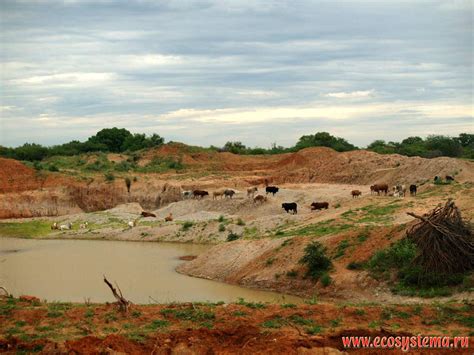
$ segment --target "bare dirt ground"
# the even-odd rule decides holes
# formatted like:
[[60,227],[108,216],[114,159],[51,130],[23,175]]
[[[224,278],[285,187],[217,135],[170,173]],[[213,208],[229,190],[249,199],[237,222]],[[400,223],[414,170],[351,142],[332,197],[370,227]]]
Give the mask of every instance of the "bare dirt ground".
[[[379,354],[381,349],[344,349],[341,336],[415,336],[419,334],[429,334],[435,336],[456,336],[469,334],[469,320],[472,315],[472,304],[455,303],[442,305],[395,305],[385,306],[365,304],[331,304],[325,303],[301,305],[276,305],[242,302],[235,304],[213,304],[207,303],[133,306],[127,315],[120,313],[114,304],[96,305],[60,303],[42,303],[30,298],[25,300],[5,297],[0,297],[0,351],[12,354],[20,352],[38,352],[48,354],[113,354],[210,354],[338,354],[347,351],[368,354]],[[456,349],[456,353],[469,353],[467,349]],[[395,354],[402,354],[402,350],[390,350]]]

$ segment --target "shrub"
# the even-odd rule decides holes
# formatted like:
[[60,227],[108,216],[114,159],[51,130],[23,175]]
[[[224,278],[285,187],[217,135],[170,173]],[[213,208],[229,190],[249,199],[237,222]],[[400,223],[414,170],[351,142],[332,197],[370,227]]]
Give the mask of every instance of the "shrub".
[[331,279],[330,275],[326,272],[322,274],[320,278],[321,284],[325,287],[329,286],[332,282],[332,277]]
[[105,179],[107,182],[111,182],[115,180],[115,176],[111,173],[109,172],[105,174],[104,175]]
[[226,229],[225,225],[222,223],[220,225],[219,223],[218,231],[220,232],[224,232]]
[[245,222],[240,218],[238,218],[237,223],[237,225],[241,226],[245,225]]
[[228,242],[236,240],[240,238],[240,235],[238,235],[232,232],[230,232],[227,237],[227,240]]
[[299,262],[306,265],[308,269],[306,273],[306,277],[310,277],[313,279],[318,279],[325,271],[329,270],[332,265],[331,260],[327,257],[326,252],[326,248],[320,243],[316,241],[313,241],[306,246],[304,250],[304,254]]
[[287,277],[296,278],[298,276],[298,272],[295,270],[291,270],[287,272],[286,275]]
[[185,221],[182,226],[181,230],[183,231],[187,231],[188,230],[192,227],[194,223],[191,221]]
[[52,172],[58,172],[59,170],[56,165],[50,165],[48,168],[49,171]]
[[364,265],[364,263],[352,261],[347,265],[347,269],[352,270],[358,270],[363,269]]

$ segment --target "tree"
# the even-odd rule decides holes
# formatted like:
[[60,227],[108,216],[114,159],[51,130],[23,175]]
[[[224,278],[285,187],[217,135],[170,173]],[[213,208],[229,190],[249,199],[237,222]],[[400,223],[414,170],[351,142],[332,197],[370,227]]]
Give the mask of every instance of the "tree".
[[454,157],[461,156],[462,152],[462,148],[461,143],[457,140],[447,136],[439,135],[430,135],[426,140],[426,149],[433,151],[438,151],[444,156]]
[[121,150],[124,151],[135,151],[146,148],[149,148],[162,145],[164,143],[164,139],[156,134],[151,135],[153,136],[148,137],[144,134],[137,133],[126,137],[122,145]]
[[344,151],[348,151],[357,149],[357,147],[347,142],[345,139],[333,136],[327,132],[319,132],[313,135],[305,135],[301,137],[293,149],[298,150],[309,147],[321,146],[328,147],[340,152]]
[[120,129],[115,127],[113,128],[108,128],[100,130],[96,135],[89,138],[88,142],[96,144],[101,144],[105,145],[110,152],[115,152],[117,153],[122,151],[122,147],[126,139],[133,135],[129,131],[123,128]]
[[229,142],[231,141],[229,141],[224,145],[223,150],[223,151],[230,152],[236,154],[243,154],[247,153],[247,147],[239,141]]

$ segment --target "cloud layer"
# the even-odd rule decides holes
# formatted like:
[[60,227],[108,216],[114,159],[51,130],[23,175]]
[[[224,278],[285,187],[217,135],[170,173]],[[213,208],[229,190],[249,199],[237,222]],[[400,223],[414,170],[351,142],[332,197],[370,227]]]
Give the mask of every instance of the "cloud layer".
[[2,84],[0,100],[0,145],[14,146],[27,142],[54,144],[76,139],[84,139],[103,127],[120,126],[135,132],[158,133],[168,139],[203,145],[220,145],[229,140],[240,140],[249,145],[269,146],[273,142],[284,145],[292,145],[299,136],[323,130],[342,136],[359,145],[365,145],[378,138],[396,140],[412,135],[473,133],[472,1],[466,1],[346,1],[272,1],[218,0],[120,1],[56,0],[16,1],[6,0],[2,2],[0,68]]

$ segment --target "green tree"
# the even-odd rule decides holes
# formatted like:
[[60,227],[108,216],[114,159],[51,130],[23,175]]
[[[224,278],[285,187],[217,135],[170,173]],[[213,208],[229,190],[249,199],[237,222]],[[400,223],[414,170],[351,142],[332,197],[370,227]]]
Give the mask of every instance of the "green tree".
[[226,143],[223,148],[224,151],[229,152],[236,154],[243,154],[247,153],[248,148],[243,144],[239,141],[235,141],[233,142],[230,141]]
[[309,147],[316,147],[321,146],[328,147],[340,152],[344,151],[348,151],[357,149],[357,147],[349,143],[344,139],[339,137],[335,137],[327,132],[319,132],[313,135],[305,135],[301,137],[295,146],[295,150],[298,150]]
[[89,138],[88,142],[95,144],[101,144],[105,145],[110,152],[122,152],[122,147],[126,139],[133,135],[129,131],[123,128],[119,129],[119,128],[114,127],[112,128],[108,128],[100,130],[96,135]]
[[426,140],[426,148],[433,152],[438,152],[443,156],[456,157],[461,156],[462,152],[462,148],[461,143],[457,140],[450,137],[445,136],[441,135],[430,135]]

